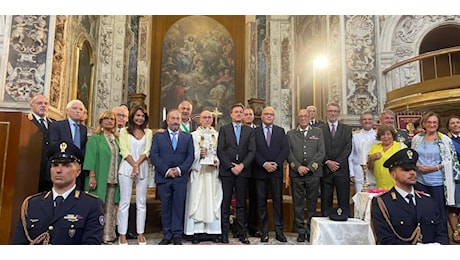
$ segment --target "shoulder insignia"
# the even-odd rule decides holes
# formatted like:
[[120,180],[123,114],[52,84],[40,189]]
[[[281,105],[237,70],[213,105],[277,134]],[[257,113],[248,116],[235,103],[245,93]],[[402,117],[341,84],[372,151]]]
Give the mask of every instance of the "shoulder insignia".
[[396,197],[396,192],[391,192],[391,196],[393,200],[396,200],[397,196]]
[[105,220],[104,215],[100,215],[98,219],[99,220],[99,224],[102,226],[104,226],[105,222]]
[[80,190],[76,190],[75,193],[74,198],[79,198],[80,196]]
[[313,169],[316,171],[318,168],[318,163],[317,162],[313,162],[312,165]]
[[295,170],[295,162],[291,162],[290,164],[291,168]]
[[46,193],[44,197],[45,199],[49,197],[52,193],[51,191],[47,191],[49,192],[44,192],[40,194]]
[[90,193],[86,191],[85,190],[85,194],[89,195],[91,197],[95,198],[99,198],[97,195]]

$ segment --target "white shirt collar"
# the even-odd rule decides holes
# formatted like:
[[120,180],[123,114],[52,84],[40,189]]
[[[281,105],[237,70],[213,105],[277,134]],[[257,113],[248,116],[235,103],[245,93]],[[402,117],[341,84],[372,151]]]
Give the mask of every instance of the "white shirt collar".
[[54,186],[52,189],[53,197],[53,201],[57,196],[61,195],[59,196],[63,196],[64,200],[68,197],[71,192],[76,188],[76,185],[73,185],[73,187],[62,194],[58,194],[54,189]]

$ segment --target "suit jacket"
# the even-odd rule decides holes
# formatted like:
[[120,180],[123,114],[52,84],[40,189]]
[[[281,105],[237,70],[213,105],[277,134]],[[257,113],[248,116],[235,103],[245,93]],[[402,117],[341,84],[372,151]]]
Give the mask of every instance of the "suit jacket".
[[[337,161],[340,165],[340,169],[333,173],[336,175],[349,175],[349,167],[348,158],[351,152],[352,148],[352,128],[348,125],[338,122],[335,136],[333,138],[330,131],[329,122],[319,126],[323,133],[326,155],[323,161],[323,165],[327,160]],[[330,169],[326,166],[324,168],[324,177],[331,173]]]
[[[64,119],[64,120],[57,121],[52,124],[51,123],[50,132],[50,145],[63,141],[73,143],[72,133],[71,131],[71,127],[68,119]],[[87,127],[81,124],[79,124],[80,130],[80,148],[83,153],[85,153],[86,148],[87,136]]]
[[169,168],[175,167],[179,167],[181,171],[181,176],[174,178],[179,179],[181,183],[187,183],[188,179],[189,179],[190,169],[195,158],[193,140],[191,134],[179,131],[178,133],[176,150],[173,149],[171,138],[168,130],[161,132],[157,132],[154,136],[150,154],[152,163],[155,167],[155,183],[160,184],[167,182],[171,178],[165,178],[166,173]]
[[238,164],[243,162],[244,168],[240,176],[243,177],[251,177],[251,173],[252,163],[255,156],[256,148],[254,134],[254,129],[246,125],[242,124],[241,128],[239,145],[237,145],[233,124],[229,122],[229,124],[222,126],[219,130],[217,153],[220,162],[219,169],[219,176],[233,176],[231,170],[232,166],[232,162]]
[[41,155],[40,176],[39,180],[44,181],[51,182],[50,173],[50,167],[49,162],[47,156],[48,149],[50,145],[50,132],[49,130],[51,126],[55,120],[51,119],[48,117],[46,117],[47,125],[48,123],[48,128],[43,127],[43,126],[35,117],[31,112],[28,115],[28,119],[36,125],[42,133],[43,138],[42,140]]
[[309,127],[306,137],[298,128],[288,131],[287,135],[290,147],[290,150],[288,158],[289,166],[289,177],[301,177],[297,171],[299,166],[304,166],[308,167],[313,176],[321,177],[323,175],[322,171],[325,154],[325,148],[322,130],[316,127]]
[[[404,238],[409,238],[419,223],[420,224],[422,236],[422,243],[430,243],[437,242],[441,244],[449,244],[447,228],[447,224],[441,221],[440,215],[434,200],[428,195],[424,195],[416,191],[415,193],[416,205],[416,214],[415,218],[411,207],[403,197],[393,188],[380,196],[385,204],[387,209],[392,226],[399,235]],[[377,240],[378,244],[396,245],[399,244],[411,244],[411,241],[402,241],[395,235],[385,219],[378,205],[376,196],[372,199],[371,220]]]
[[[271,137],[270,148],[267,144],[264,132],[263,126],[257,127],[254,131],[256,150],[255,157],[253,165],[253,178],[262,179],[271,177],[278,178],[283,178],[283,163],[287,158],[289,154],[289,145],[287,137],[283,128],[282,128],[273,124]],[[263,168],[263,164],[268,161],[276,162],[278,166],[275,172],[269,173]]]
[[[36,194],[29,197],[23,202],[28,205],[25,215],[25,225],[32,240],[36,239],[37,237],[45,232],[49,232],[50,238],[49,243],[57,245],[101,244],[102,240],[104,223],[104,217],[103,204],[101,200],[95,196],[87,194],[78,190],[74,189],[55,212],[52,192],[45,192]],[[28,244],[30,243],[26,237],[21,219],[19,219],[12,239],[10,244]]]

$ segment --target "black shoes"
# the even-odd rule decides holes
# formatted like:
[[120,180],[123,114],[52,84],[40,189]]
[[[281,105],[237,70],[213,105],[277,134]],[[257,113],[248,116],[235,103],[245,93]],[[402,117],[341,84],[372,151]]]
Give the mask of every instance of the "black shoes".
[[176,245],[182,245],[182,241],[181,237],[175,237],[177,238],[173,238],[173,244]]
[[225,244],[228,244],[229,243],[228,234],[222,234],[221,238],[221,242]]
[[283,233],[279,233],[281,234],[276,234],[276,238],[275,236],[276,240],[277,240],[281,242],[287,242],[287,238],[285,237]]
[[305,239],[305,234],[299,234],[296,240],[298,242],[305,242],[306,238]]
[[199,235],[193,235],[192,240],[192,244],[199,244],[201,242],[198,236]]
[[264,243],[268,242],[269,241],[269,237],[268,234],[262,234],[261,237],[260,241]]
[[126,234],[126,238],[129,239],[137,239],[137,235],[133,233],[128,230],[128,232]]
[[262,236],[261,232],[257,231],[249,231],[248,233],[250,237],[260,237]]
[[172,241],[169,239],[165,239],[163,238],[159,243],[159,245],[167,245],[171,244]]
[[249,241],[247,236],[246,235],[242,235],[239,237],[239,241],[243,243],[244,244],[250,244],[250,241]]

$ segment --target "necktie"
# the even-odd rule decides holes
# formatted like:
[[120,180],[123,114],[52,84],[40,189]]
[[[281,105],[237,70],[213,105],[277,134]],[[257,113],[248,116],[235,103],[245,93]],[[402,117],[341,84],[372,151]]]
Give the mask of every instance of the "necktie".
[[238,145],[239,145],[240,135],[240,131],[241,131],[240,127],[242,127],[238,124],[236,125],[235,126],[235,133],[237,144]]
[[406,197],[409,201],[408,203],[410,203],[408,204],[415,208],[415,203],[414,205],[413,198],[414,196],[411,194],[407,194]]
[[331,133],[332,137],[334,137],[336,132],[336,129],[335,124],[331,124]]
[[80,129],[78,124],[74,123],[73,126],[74,124],[74,131],[75,129],[74,133],[73,142],[79,149],[80,147]]
[[53,210],[56,212],[58,208],[62,203],[64,200],[63,196],[57,196],[54,200],[55,205],[55,209]]
[[270,147],[271,137],[271,129],[270,127],[266,127],[267,131],[266,136],[266,141],[268,146]]
[[314,124],[314,120],[312,120],[309,122],[311,123],[309,124],[313,126]]
[[177,146],[177,132],[172,132],[172,145],[174,150],[176,150]]
[[41,119],[39,120],[41,124],[44,128],[45,129],[47,129],[47,127],[45,123],[45,120],[43,118],[39,118]]

